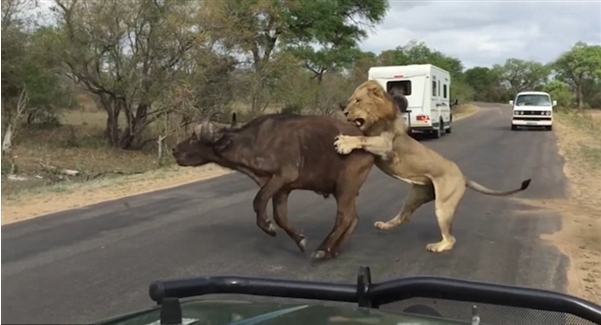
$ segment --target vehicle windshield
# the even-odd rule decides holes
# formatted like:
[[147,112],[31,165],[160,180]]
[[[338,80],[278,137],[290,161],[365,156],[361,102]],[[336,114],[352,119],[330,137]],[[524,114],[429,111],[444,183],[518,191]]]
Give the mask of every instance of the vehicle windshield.
[[518,106],[549,106],[551,105],[551,101],[548,95],[538,94],[531,94],[527,95],[521,95],[517,97],[516,104]]

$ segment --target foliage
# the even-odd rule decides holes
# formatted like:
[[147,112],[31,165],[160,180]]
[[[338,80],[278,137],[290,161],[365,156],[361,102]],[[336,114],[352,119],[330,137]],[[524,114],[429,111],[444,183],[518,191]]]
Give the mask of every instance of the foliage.
[[585,105],[586,99],[591,97],[595,90],[599,90],[599,86],[601,83],[601,45],[590,46],[583,42],[577,42],[572,48],[561,56],[553,65],[558,75],[557,78],[570,86],[576,97],[578,102],[578,106],[581,110]]
[[500,77],[497,70],[486,67],[475,67],[464,71],[464,77],[466,84],[474,90],[474,100],[479,101],[498,101],[502,98],[498,97],[499,91]]
[[[314,77],[320,84],[326,72],[332,72],[349,67],[361,52],[356,44],[366,36],[365,27],[371,27],[382,20],[388,8],[388,3],[384,0],[338,1],[340,0],[312,1],[240,0],[209,1],[209,9],[216,24],[223,26],[214,36],[225,49],[235,51],[244,58],[240,68],[253,70],[248,81],[251,87],[247,97],[251,104],[250,111],[252,116],[264,111],[273,99],[269,94],[275,90],[277,81],[281,79],[282,61],[275,59],[282,51],[287,51],[297,57],[305,68],[314,73]],[[316,92],[314,105],[319,105],[319,92]]]
[[397,47],[396,49],[384,51],[379,55],[379,65],[397,65],[420,64],[432,64],[450,72],[450,74],[452,79],[460,79],[463,74],[463,65],[459,59],[448,56],[436,50],[430,49],[425,43],[412,40],[406,45]]
[[552,99],[557,101],[558,106],[561,108],[569,108],[574,106],[575,102],[575,97],[567,84],[561,81],[556,79],[551,81],[544,86],[543,91],[549,93]]
[[527,90],[534,90],[546,83],[551,71],[550,67],[538,62],[522,60],[514,58],[510,58],[505,61],[504,65],[493,65],[494,74],[498,75],[502,87],[507,93],[504,99],[514,98],[519,92]]
[[24,114],[27,125],[36,123],[45,125],[56,124],[58,114],[60,109],[75,107],[77,103],[71,95],[71,84],[67,82],[61,73],[60,63],[48,55],[52,42],[56,41],[55,29],[43,28],[34,29],[31,21],[32,17],[24,16],[21,11],[30,10],[36,7],[36,3],[22,0],[2,0],[2,112],[3,128],[13,119],[20,94],[25,90],[28,95],[28,103]]
[[[304,61],[305,67],[313,73],[318,82],[322,82],[323,74],[327,71],[335,71],[350,67],[355,60],[361,56],[362,52],[357,46],[358,42],[364,39],[368,35],[363,27],[372,27],[383,20],[385,14],[388,9],[388,2],[381,0],[337,1],[329,1],[317,2],[303,2],[298,6],[293,7],[291,16],[312,26],[298,31],[299,33],[292,37],[298,40],[288,45],[289,49]],[[358,23],[357,16],[363,24]],[[313,47],[317,45],[318,49]]]

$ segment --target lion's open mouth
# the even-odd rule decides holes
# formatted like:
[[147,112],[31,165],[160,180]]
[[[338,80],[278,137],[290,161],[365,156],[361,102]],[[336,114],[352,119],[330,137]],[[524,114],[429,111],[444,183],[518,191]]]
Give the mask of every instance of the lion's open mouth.
[[360,127],[364,125],[365,121],[366,120],[362,118],[358,118],[353,121],[354,125],[357,125],[355,126]]

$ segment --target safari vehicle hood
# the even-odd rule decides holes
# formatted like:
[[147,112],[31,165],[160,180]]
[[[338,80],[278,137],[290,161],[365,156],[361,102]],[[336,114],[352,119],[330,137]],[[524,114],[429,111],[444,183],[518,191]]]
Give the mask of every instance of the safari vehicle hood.
[[[181,303],[183,325],[303,325],[333,324],[348,325],[401,325],[405,324],[420,325],[461,325],[470,324],[469,320],[461,321],[454,321],[431,316],[417,315],[405,313],[388,313],[377,310],[357,307],[344,307],[283,303],[261,303],[241,301],[195,300]],[[95,323],[97,325],[160,325],[160,311],[158,307],[144,311],[125,315]]]
[[[601,306],[573,296],[545,290],[428,276],[401,278],[373,284],[369,267],[360,266],[356,284],[343,284],[235,276],[206,276],[154,281],[149,287],[149,296],[159,306],[137,312],[95,322],[98,325],[270,325],[449,325],[471,324],[488,325],[494,320],[496,324],[539,324],[550,325],[549,319],[559,320],[551,324],[565,324],[566,316],[580,324],[590,324],[576,320],[583,318],[595,324],[601,324]],[[471,319],[457,319],[443,318],[444,314],[426,304],[413,304],[404,309],[392,312],[383,311],[378,307],[413,298],[424,298],[468,302],[471,306]],[[279,300],[264,302],[255,302],[228,300],[224,298],[208,300],[195,298],[214,294],[235,294],[272,297]],[[358,304],[350,305],[284,302],[286,298]],[[479,308],[476,304],[488,304],[487,312],[482,314],[484,322],[480,322]],[[505,307],[516,307],[522,310],[516,313]],[[495,312],[495,305],[505,308]]]

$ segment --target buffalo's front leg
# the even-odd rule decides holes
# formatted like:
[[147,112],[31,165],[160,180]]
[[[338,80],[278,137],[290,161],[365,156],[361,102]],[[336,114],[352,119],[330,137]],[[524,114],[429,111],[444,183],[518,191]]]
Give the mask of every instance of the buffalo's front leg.
[[253,208],[256,215],[256,222],[258,227],[270,236],[274,237],[277,235],[275,226],[268,220],[267,210],[266,212],[268,202],[283,186],[285,184],[285,180],[281,177],[274,175],[259,191],[255,197],[253,201]]
[[274,195],[273,199],[273,211],[274,219],[277,225],[281,228],[294,240],[300,251],[304,253],[307,245],[305,236],[301,233],[294,229],[287,218],[287,200],[289,195],[289,191],[280,191]]

